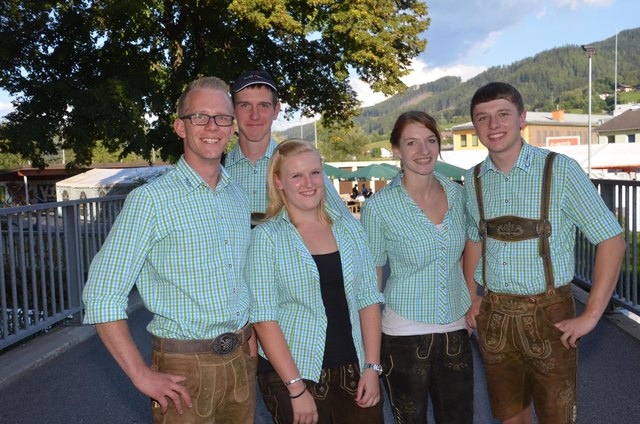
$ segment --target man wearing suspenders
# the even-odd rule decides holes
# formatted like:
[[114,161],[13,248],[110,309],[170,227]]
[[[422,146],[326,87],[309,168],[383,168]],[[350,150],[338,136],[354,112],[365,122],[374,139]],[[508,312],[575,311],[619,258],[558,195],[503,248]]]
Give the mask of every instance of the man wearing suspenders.
[[[471,102],[471,118],[478,137],[489,152],[487,159],[466,173],[465,192],[468,209],[468,253],[465,257],[465,277],[484,286],[484,296],[474,299],[467,318],[470,326],[477,329],[480,349],[486,371],[490,402],[494,416],[507,424],[532,422],[532,400],[540,424],[575,423],[577,350],[577,340],[594,328],[608,303],[616,283],[625,246],[621,227],[579,165],[572,159],[527,144],[520,135],[527,117],[520,93],[508,83],[488,83],[476,91]],[[574,275],[574,249],[576,227],[597,247],[591,292],[583,313],[577,317],[570,285]]]

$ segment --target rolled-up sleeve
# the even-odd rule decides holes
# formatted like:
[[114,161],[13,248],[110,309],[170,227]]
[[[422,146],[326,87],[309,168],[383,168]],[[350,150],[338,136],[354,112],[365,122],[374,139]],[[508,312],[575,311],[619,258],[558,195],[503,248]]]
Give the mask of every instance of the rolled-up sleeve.
[[275,251],[273,238],[265,226],[258,226],[252,230],[250,245],[244,273],[251,295],[251,305],[250,322],[278,321],[279,318],[277,309],[278,301],[277,285],[275,279],[275,260],[274,255]]
[[154,237],[155,215],[152,202],[142,189],[138,189],[130,193],[108,236],[99,252],[95,256],[90,266],[87,282],[83,291],[83,299],[85,306],[84,324],[90,324],[101,323],[127,319],[126,309],[128,305],[128,296],[139,276]]

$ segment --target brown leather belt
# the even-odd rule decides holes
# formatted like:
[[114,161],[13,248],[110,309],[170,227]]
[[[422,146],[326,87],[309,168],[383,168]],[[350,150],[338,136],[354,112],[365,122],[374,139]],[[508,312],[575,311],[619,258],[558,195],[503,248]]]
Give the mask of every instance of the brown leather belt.
[[185,340],[164,338],[153,336],[152,341],[153,350],[159,352],[185,354],[195,354],[212,353],[220,355],[225,355],[233,352],[236,348],[249,340],[253,333],[251,324],[247,323],[244,327],[235,332],[224,333],[213,339],[189,339]]

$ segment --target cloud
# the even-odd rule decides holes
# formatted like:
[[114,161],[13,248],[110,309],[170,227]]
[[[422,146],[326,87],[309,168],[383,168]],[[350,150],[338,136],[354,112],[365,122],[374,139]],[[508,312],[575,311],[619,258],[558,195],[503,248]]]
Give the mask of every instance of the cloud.
[[[449,66],[430,67],[427,63],[419,59],[414,59],[411,66],[411,73],[401,79],[408,87],[428,83],[446,76],[458,76],[465,81],[477,75],[485,70],[485,67],[462,65],[464,64],[456,64]],[[370,88],[368,84],[354,76],[350,81],[351,85],[357,94],[359,99],[364,107],[370,106],[384,100],[385,96],[381,93],[376,93]]]
[[288,107],[286,103],[281,103],[281,111],[279,114],[277,119],[273,122],[272,129],[274,131],[282,131],[292,127],[304,125],[312,122],[318,119],[320,119],[321,115],[317,115],[311,118],[301,116],[299,112],[294,113],[289,119],[285,118]]
[[572,10],[576,10],[577,8],[585,6],[590,7],[605,7],[609,6],[613,4],[614,0],[555,0],[556,7],[562,8],[567,7]]
[[[439,67],[454,64],[462,61],[471,54],[477,55],[482,53],[494,45],[496,38],[506,29],[516,25],[530,16],[544,13],[545,7],[545,0],[516,1],[510,0],[488,0],[482,1],[454,0],[434,0],[429,3],[429,15],[431,19],[431,27],[422,35],[428,40],[426,49],[419,58],[434,66]],[[464,19],[460,19],[460,11],[464,11]]]
[[9,102],[4,102],[0,101],[0,119],[2,119],[9,113],[14,111],[14,109],[13,105]]
[[[459,76],[464,82],[487,69],[485,67],[457,64],[449,66],[430,67],[427,63],[419,59],[414,59],[410,67],[411,71],[408,75],[402,78],[402,81],[409,87],[416,85],[425,84],[436,80],[446,76]],[[382,101],[386,98],[383,94],[374,92],[367,83],[359,79],[354,73],[350,80],[350,83],[363,107],[371,106]],[[278,118],[274,123],[272,128],[276,131],[281,131],[285,129],[309,123],[320,117],[310,118],[300,117],[299,113],[295,114],[289,121],[284,118],[286,110],[286,104],[282,104],[282,110]]]

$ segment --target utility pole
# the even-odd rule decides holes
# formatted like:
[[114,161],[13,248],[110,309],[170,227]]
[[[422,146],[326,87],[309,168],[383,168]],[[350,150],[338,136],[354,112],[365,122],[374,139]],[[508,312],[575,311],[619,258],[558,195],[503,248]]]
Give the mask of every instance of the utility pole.
[[618,51],[618,31],[616,28],[615,47],[615,51],[614,80],[614,111],[613,109],[614,116],[617,106],[617,88],[618,84],[617,81],[617,73]]
[[588,58],[588,121],[588,143],[587,148],[588,152],[588,161],[587,174],[590,179],[591,177],[591,150],[592,128],[592,57],[595,51],[595,47],[591,45],[583,45],[582,48],[587,54]]

